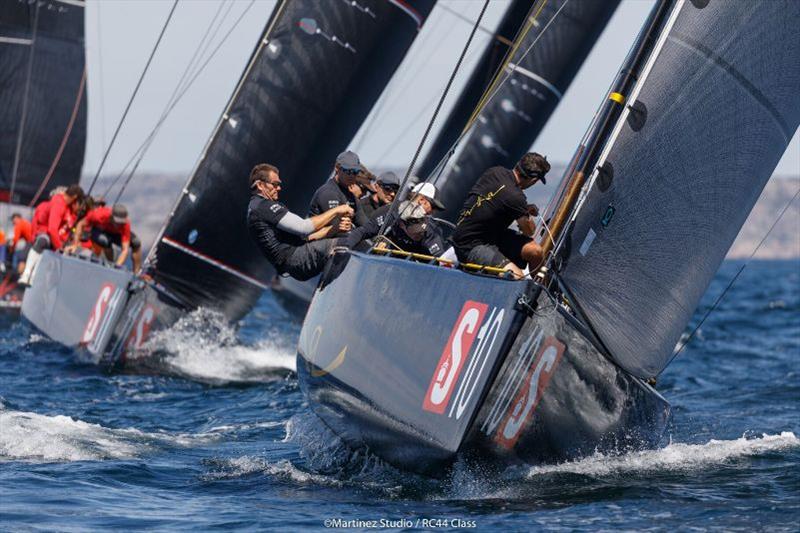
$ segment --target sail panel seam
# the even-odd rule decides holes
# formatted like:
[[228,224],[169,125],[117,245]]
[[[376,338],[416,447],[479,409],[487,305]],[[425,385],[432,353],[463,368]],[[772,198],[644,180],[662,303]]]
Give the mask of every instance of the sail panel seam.
[[676,44],[681,46],[690,51],[696,53],[721,69],[729,75],[766,110],[777,124],[787,143],[791,138],[793,134],[786,122],[775,107],[761,91],[730,63],[700,42],[676,31],[674,34],[669,36],[668,39]]
[[178,242],[168,237],[164,236],[161,241],[174,248],[220,269],[260,288],[266,290],[269,286],[250,276],[222,262]]
[[0,36],[0,43],[24,45],[28,46],[32,45],[33,41],[32,39],[20,38]]
[[557,89],[554,85],[547,80],[529,70],[514,63],[509,62],[508,67],[511,73],[517,72],[539,83],[551,91],[559,100],[563,97],[563,93]]

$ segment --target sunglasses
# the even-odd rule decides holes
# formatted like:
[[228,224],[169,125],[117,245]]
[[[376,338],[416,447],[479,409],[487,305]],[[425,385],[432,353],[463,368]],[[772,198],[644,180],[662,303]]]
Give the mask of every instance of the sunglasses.
[[357,175],[362,171],[359,169],[350,169],[340,168],[340,171],[345,174],[352,175]]
[[397,185],[390,184],[386,185],[382,184],[378,184],[384,191],[392,193],[397,193],[399,190],[399,186]]

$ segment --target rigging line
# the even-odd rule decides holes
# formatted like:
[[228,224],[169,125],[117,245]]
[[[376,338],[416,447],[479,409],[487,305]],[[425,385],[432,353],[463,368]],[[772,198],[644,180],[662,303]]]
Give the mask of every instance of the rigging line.
[[18,132],[12,173],[12,177],[9,194],[9,203],[13,201],[14,191],[16,183],[20,159],[21,155],[22,143],[24,136],[24,130],[27,114],[30,85],[32,74],[32,67],[34,58],[37,33],[38,29],[39,5],[37,1],[34,13],[31,43],[29,53],[24,94]]
[[[409,166],[402,182],[401,182],[399,190],[403,190],[411,174],[424,145],[453,82],[459,70],[464,58],[475,35],[487,8],[490,0],[486,0],[468,38],[456,64],[445,87],[435,110],[431,118]],[[399,195],[397,195],[391,205],[390,210],[380,229],[380,234],[384,234],[386,227],[388,221],[396,211]]]
[[[211,37],[209,37],[213,26],[219,16],[225,1],[220,1],[219,5],[216,12],[212,18],[186,67],[162,111],[158,120],[160,121],[166,117],[170,105],[176,98],[176,96],[183,86],[189,74],[196,66],[198,55],[202,55],[207,48],[207,39],[213,39],[229,13],[233,3],[228,3],[228,9]],[[102,196],[106,198],[119,181],[124,175],[137,156],[143,155],[143,150],[146,151],[154,136],[153,132],[157,131],[160,126],[161,122],[157,122],[157,124],[145,139],[145,141],[134,153],[119,173],[108,187]]]
[[[515,63],[520,65],[556,19],[570,0],[565,0],[540,32]],[[476,109],[475,118],[476,120],[485,107],[489,105],[514,72],[517,69],[505,69],[505,76],[482,103],[480,109]],[[474,119],[462,132],[439,162],[434,168],[434,172],[444,166],[447,161],[454,152],[457,146],[471,129]],[[540,14],[544,1],[536,15]],[[535,24],[535,18],[529,23]]]
[[[244,10],[204,62],[195,73],[175,100],[170,106],[167,111],[167,115],[172,111],[177,104],[186,93],[224,44],[255,3],[255,0],[251,0]],[[160,127],[168,117],[165,115],[157,124],[151,133],[151,137],[146,140],[140,148],[146,152],[152,142]],[[119,200],[133,177],[134,173],[144,156],[144,152],[139,158],[134,168],[126,179],[115,201]]]
[[63,154],[63,152],[69,139],[82,102],[85,91],[87,79],[87,67],[85,66],[77,93],[76,98],[70,118],[63,136],[60,145],[44,179],[40,185],[28,206],[33,207],[40,197],[54,174],[56,168]]
[[171,19],[177,6],[179,0],[174,0],[168,16],[164,24],[142,72],[120,120],[117,126],[110,142],[105,151],[102,159],[87,191],[87,195],[90,194],[95,185],[105,163],[118,135],[135,98],[157,50],[160,44]]
[[[495,40],[507,46],[513,46],[513,41],[510,40],[494,32],[490,29],[483,26],[479,26],[479,30],[490,36]],[[443,3],[439,3],[438,6],[439,7],[446,12],[467,23],[474,23],[471,19],[451,7],[448,6]]]
[[692,331],[684,342],[680,346],[672,356],[664,367],[664,369],[669,366],[678,355],[682,352],[712,313],[718,306],[737,280],[771,233],[788,210],[791,205],[800,195],[800,187],[794,195],[783,208],[778,216],[750,255],[712,305],[707,311],[696,327]]

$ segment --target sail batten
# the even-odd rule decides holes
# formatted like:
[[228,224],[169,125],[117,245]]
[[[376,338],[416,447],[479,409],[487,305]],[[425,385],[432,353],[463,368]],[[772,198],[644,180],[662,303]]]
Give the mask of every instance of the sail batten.
[[564,262],[560,276],[596,333],[619,365],[641,378],[656,375],[667,365],[679,337],[800,122],[800,102],[795,88],[800,86],[800,44],[795,31],[800,20],[800,6],[795,2],[746,3],[721,0],[707,3],[677,2],[651,56],[599,158],[596,169],[573,216],[574,223],[560,252]]

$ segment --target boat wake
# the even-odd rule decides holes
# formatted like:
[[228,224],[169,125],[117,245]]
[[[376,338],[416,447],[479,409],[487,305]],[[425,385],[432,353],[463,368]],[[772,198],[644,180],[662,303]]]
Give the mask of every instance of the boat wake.
[[165,446],[189,446],[221,437],[213,434],[192,435],[161,433],[147,433],[133,428],[113,429],[61,415],[47,415],[6,409],[0,406],[0,461],[66,462],[81,461],[95,461],[113,459],[131,459]]
[[550,474],[575,474],[596,477],[609,477],[632,474],[650,474],[656,472],[689,472],[732,463],[738,460],[776,452],[800,449],[800,439],[791,432],[782,432],[776,435],[764,434],[760,437],[754,438],[743,437],[731,440],[711,440],[704,444],[694,444],[672,443],[661,449],[634,452],[618,456],[608,456],[599,453],[580,460],[554,465],[545,465],[533,467],[527,472],[526,477],[531,479]]
[[285,378],[287,374],[295,371],[295,346],[280,339],[263,339],[252,345],[243,345],[236,333],[236,329],[230,325],[219,315],[208,310],[200,309],[182,318],[172,327],[155,333],[145,344],[141,350],[127,357],[126,368],[137,370],[144,370],[181,377],[216,385],[243,383],[257,383]]

